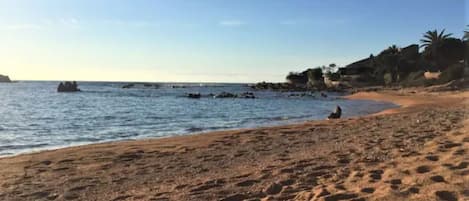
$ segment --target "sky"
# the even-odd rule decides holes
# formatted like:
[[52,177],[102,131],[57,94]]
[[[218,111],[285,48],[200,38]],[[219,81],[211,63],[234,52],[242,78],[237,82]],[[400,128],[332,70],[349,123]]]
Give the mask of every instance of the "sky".
[[460,38],[469,18],[469,0],[289,0],[6,0],[0,0],[0,74],[5,74],[16,80],[68,80],[91,81],[140,81],[163,82],[229,82],[248,83],[262,81],[283,82],[289,71],[301,71],[308,68],[335,63],[342,66],[377,53],[393,44],[403,47],[413,43],[418,43],[425,31],[436,29],[444,29]]

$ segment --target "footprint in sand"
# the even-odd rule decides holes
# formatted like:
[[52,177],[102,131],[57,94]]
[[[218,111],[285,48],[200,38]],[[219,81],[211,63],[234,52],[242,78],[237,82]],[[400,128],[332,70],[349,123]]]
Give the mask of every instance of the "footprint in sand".
[[416,187],[411,187],[407,190],[409,193],[418,194],[420,191],[420,189]]
[[74,162],[74,159],[66,159],[62,160],[58,162],[59,164],[64,163],[69,163]]
[[239,194],[236,194],[229,196],[221,200],[222,201],[237,201],[244,200],[249,197],[245,196],[247,195]]
[[435,194],[439,199],[439,200],[446,201],[457,201],[458,199],[457,195],[453,192],[447,191],[436,191]]
[[345,191],[347,190],[345,186],[340,184],[336,184],[334,187],[335,189]]
[[469,137],[465,137],[462,141],[468,143],[469,143]]
[[113,201],[117,201],[126,200],[128,198],[133,197],[129,195],[121,195],[117,197],[112,200]]
[[441,175],[438,175],[430,177],[431,180],[435,182],[445,182],[445,181],[444,177],[440,176]]
[[368,176],[372,179],[371,182],[373,182],[379,180],[381,180],[382,176],[382,174],[385,172],[382,170],[372,170],[368,173],[370,173],[370,176]]
[[425,157],[427,160],[432,161],[438,161],[439,160],[439,156],[435,155],[429,155]]
[[448,149],[456,147],[463,145],[460,143],[448,142],[442,146],[445,146],[443,147]]
[[451,170],[459,170],[467,168],[469,166],[469,162],[464,161],[462,162],[455,166],[455,165],[450,164],[446,163],[442,165],[450,169]]
[[241,182],[240,182],[235,185],[237,186],[244,187],[251,186],[260,181],[256,180],[246,180]]
[[395,190],[397,190],[402,183],[401,179],[393,179],[388,182],[391,184],[391,188]]
[[453,153],[454,156],[460,156],[465,155],[466,151],[464,149],[460,149],[458,150],[457,150],[454,152]]
[[49,160],[44,160],[46,161],[42,161],[38,164],[46,165],[47,166],[51,164],[53,162]]
[[431,168],[429,166],[425,165],[421,166],[420,166],[416,168],[416,172],[420,174],[426,173],[431,171]]
[[370,193],[368,194],[374,193],[375,189],[371,187],[365,187],[367,188],[363,188],[362,187],[361,192],[366,193]]
[[79,198],[79,195],[75,193],[66,191],[63,195],[63,198],[66,200],[74,200]]
[[358,197],[358,195],[354,193],[337,193],[339,194],[335,194],[327,196],[326,196],[324,200],[327,201],[331,201],[348,200],[353,199]]

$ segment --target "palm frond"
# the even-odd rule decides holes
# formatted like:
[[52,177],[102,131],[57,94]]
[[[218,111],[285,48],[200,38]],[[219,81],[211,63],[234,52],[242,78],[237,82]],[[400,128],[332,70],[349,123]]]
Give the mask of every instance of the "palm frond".
[[438,38],[440,38],[441,39],[444,35],[445,29],[443,29],[438,36]]
[[454,34],[451,33],[443,35],[441,39],[445,39],[448,38]]
[[422,39],[419,41],[424,42],[432,42],[432,40],[430,39]]

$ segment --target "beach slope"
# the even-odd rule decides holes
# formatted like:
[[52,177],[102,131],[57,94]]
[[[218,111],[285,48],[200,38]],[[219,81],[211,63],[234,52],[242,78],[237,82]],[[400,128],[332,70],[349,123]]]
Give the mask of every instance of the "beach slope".
[[421,90],[361,92],[348,97],[352,99],[367,99],[394,102],[402,107],[372,115],[347,119],[315,121],[292,125],[218,132],[161,139],[119,142],[82,146],[22,155],[0,159],[0,200],[294,200],[469,200],[469,149],[468,92],[452,92],[428,93]]

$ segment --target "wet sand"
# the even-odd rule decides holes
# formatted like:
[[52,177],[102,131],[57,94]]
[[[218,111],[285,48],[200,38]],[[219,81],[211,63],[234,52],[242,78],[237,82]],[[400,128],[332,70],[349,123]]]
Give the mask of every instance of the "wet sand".
[[120,142],[81,146],[4,158],[0,159],[0,200],[232,200],[428,200],[469,200],[469,122],[468,118],[469,92],[451,92],[429,93],[417,89],[400,91],[361,92],[348,97],[352,99],[367,99],[389,101],[401,105],[400,108],[388,110],[369,116],[346,119],[315,121],[292,125],[218,132],[161,139]]

